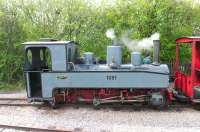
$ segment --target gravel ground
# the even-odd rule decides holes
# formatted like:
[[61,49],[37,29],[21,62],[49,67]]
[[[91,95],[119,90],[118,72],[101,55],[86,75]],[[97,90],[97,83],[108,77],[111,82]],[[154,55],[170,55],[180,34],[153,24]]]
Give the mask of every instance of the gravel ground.
[[[165,132],[175,131],[188,132],[200,131],[200,111],[195,110],[191,108],[172,109],[165,111],[160,111],[152,110],[147,108],[143,109],[138,109],[136,110],[129,107],[118,110],[108,107],[103,108],[98,110],[93,109],[92,106],[85,105],[85,106],[76,107],[72,106],[65,106],[58,109],[54,110],[46,106],[38,107],[20,107],[0,106],[0,124],[5,125],[15,125],[31,127],[47,128],[56,129],[62,129],[74,131],[87,132],[147,132],[151,131],[152,132],[156,131]],[[1,94],[1,97],[25,97],[25,93],[24,93]],[[14,130],[1,130],[5,132],[13,131]]]

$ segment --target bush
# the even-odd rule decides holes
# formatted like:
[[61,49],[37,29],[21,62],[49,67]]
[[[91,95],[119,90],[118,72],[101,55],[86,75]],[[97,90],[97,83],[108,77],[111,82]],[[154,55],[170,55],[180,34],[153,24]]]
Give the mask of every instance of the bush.
[[[0,75],[1,83],[14,83],[23,79],[23,74],[22,70],[23,64],[23,48],[20,44],[25,41],[36,40],[43,37],[49,37],[67,40],[73,40],[79,42],[81,52],[86,51],[93,51],[98,56],[105,59],[106,52],[105,47],[113,42],[110,39],[106,38],[105,33],[108,28],[114,28],[117,36],[119,39],[123,33],[132,30],[130,37],[134,39],[140,39],[144,37],[148,37],[158,31],[161,35],[161,61],[169,61],[174,59],[175,55],[175,38],[183,36],[192,36],[195,30],[195,34],[199,34],[200,8],[199,4],[193,3],[193,1],[167,0],[116,0],[114,3],[102,1],[99,5],[92,1],[84,0],[36,0],[10,1],[3,0],[0,3]],[[127,49],[124,56],[129,57]],[[125,58],[125,62],[129,59]]]

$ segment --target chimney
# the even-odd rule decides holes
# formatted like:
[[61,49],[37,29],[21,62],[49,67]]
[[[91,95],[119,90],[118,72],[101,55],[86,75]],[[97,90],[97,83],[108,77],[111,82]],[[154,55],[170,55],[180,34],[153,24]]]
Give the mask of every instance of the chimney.
[[154,47],[153,58],[153,65],[159,65],[159,58],[160,44],[160,40],[153,40]]

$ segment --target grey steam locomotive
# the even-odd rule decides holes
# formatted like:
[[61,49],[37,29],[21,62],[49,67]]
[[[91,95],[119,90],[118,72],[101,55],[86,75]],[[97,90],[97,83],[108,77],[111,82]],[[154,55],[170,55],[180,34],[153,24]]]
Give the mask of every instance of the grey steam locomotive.
[[154,40],[154,50],[153,63],[143,63],[142,57],[140,52],[132,52],[131,57],[130,64],[122,64],[122,50],[121,46],[114,46],[116,45],[107,46],[107,55],[105,63],[95,58],[94,53],[90,52],[85,52],[81,57],[78,48],[78,44],[72,41],[59,41],[50,39],[48,40],[44,40],[24,43],[25,49],[25,58],[24,69],[26,84],[27,95],[30,102],[40,101],[45,102],[49,102],[54,108],[59,103],[75,103],[80,102],[91,103],[96,106],[107,103],[147,103],[156,106],[162,106],[166,105],[169,95],[168,91],[169,83],[169,70],[167,64],[159,64],[158,60],[160,43],[160,40]]

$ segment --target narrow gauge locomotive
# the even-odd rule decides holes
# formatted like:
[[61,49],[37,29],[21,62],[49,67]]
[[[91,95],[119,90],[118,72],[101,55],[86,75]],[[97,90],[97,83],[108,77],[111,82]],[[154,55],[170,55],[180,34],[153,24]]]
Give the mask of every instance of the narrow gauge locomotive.
[[130,64],[122,64],[122,50],[121,46],[114,46],[116,45],[107,46],[107,55],[105,63],[94,57],[94,53],[90,52],[86,52],[80,57],[78,49],[78,44],[72,41],[61,41],[44,39],[40,41],[29,42],[24,43],[25,47],[25,60],[24,69],[27,91],[28,100],[31,102],[39,101],[48,102],[54,107],[59,103],[74,103],[81,102],[90,103],[96,106],[107,103],[136,103],[136,102],[148,104],[157,107],[164,107],[171,96],[168,92],[169,82],[169,70],[167,64],[158,64],[160,40],[154,40],[154,50],[153,63],[148,64],[144,64],[140,52],[132,52],[131,57]]

